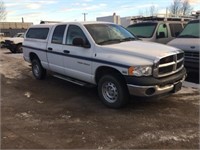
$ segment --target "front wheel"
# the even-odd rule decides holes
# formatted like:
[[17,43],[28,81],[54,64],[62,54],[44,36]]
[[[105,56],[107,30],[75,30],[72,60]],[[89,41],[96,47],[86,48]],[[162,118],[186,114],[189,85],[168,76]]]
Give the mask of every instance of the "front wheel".
[[110,75],[104,75],[99,81],[98,86],[98,90],[99,96],[102,102],[107,106],[113,108],[119,108],[124,106],[128,102],[129,98],[129,94],[127,88],[125,84],[119,77]]
[[16,52],[21,53],[23,52],[22,45],[23,44],[18,44],[16,48]]
[[46,71],[42,66],[39,59],[38,58],[34,58],[32,61],[32,71],[35,78],[40,80],[45,78],[46,74]]

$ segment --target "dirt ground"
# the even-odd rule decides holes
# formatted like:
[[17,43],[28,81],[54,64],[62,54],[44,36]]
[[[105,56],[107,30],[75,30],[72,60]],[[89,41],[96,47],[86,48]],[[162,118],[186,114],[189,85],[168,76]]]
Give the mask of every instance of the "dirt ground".
[[107,108],[100,102],[95,88],[89,88],[81,87],[53,77],[48,75],[46,79],[42,81],[35,80],[32,74],[30,65],[23,60],[22,54],[12,54],[6,49],[0,49],[1,93],[1,149],[92,149],[184,149],[199,149],[199,89],[185,86],[176,94],[160,99],[154,99],[148,100],[133,98],[128,106],[122,109],[115,110]]

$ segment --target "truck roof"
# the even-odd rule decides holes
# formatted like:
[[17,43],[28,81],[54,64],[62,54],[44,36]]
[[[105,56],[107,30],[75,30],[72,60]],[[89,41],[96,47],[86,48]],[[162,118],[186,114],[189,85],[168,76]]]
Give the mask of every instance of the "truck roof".
[[88,21],[86,22],[67,22],[57,23],[53,23],[41,24],[30,26],[33,27],[39,27],[37,28],[42,27],[51,27],[56,25],[69,24],[83,25],[90,24],[115,24],[110,22],[106,22],[92,21]]

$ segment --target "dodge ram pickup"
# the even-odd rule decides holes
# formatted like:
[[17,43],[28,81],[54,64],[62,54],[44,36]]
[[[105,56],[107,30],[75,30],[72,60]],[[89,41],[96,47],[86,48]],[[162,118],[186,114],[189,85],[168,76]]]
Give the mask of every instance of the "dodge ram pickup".
[[32,71],[35,78],[40,80],[45,78],[47,70],[51,71],[54,76],[82,86],[92,85],[97,86],[98,93],[101,100],[106,106],[113,108],[119,108],[126,105],[131,95],[146,97],[150,97],[165,94],[174,93],[180,90],[186,75],[186,71],[184,67],[184,53],[179,49],[164,45],[150,42],[146,42],[139,40],[132,34],[124,28],[116,24],[104,22],[67,22],[69,23],[48,24],[34,25],[27,30],[23,44],[23,53],[24,59],[32,64]]

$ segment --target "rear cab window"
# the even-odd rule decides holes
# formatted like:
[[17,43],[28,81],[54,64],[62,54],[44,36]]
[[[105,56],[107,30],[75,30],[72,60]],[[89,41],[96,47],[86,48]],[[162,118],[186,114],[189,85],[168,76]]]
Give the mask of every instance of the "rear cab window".
[[26,36],[26,38],[37,39],[39,39],[46,40],[49,32],[49,28],[45,27],[46,28],[30,28],[27,33]]

